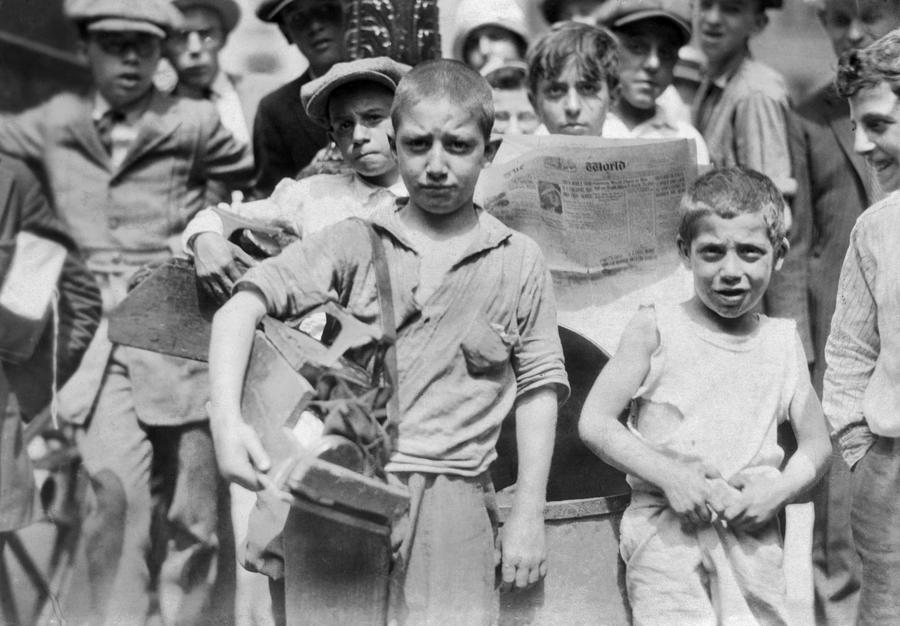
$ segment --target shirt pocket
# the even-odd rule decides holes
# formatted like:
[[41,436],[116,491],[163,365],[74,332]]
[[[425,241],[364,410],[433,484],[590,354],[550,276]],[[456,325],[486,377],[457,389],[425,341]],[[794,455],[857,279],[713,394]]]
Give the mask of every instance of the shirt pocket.
[[461,347],[466,363],[469,374],[475,376],[494,374],[502,371],[510,361],[510,354],[512,349],[518,341],[517,334],[508,332],[502,325],[490,323],[482,316],[477,316],[466,332],[461,343]]

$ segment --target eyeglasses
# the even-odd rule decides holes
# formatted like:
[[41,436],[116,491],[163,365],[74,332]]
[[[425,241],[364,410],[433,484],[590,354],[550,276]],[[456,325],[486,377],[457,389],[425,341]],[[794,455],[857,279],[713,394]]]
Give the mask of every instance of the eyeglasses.
[[161,40],[151,35],[143,34],[126,35],[118,33],[101,32],[92,34],[93,39],[104,53],[116,56],[123,56],[132,49],[138,57],[149,58],[159,53],[161,49]]
[[192,36],[196,36],[200,47],[205,50],[210,50],[215,49],[222,45],[224,39],[222,33],[217,29],[201,29],[197,30],[179,30],[172,33],[169,38],[168,45],[177,50],[183,50],[189,47]]

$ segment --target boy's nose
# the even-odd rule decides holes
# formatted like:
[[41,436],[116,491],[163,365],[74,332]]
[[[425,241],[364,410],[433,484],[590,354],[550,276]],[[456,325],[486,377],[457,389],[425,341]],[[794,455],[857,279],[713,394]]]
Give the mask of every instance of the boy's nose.
[[703,22],[716,24],[720,22],[721,15],[719,7],[717,3],[713,3],[707,8],[701,10],[701,19]]
[[570,117],[576,117],[579,115],[581,106],[581,100],[575,88],[571,87],[567,93],[564,104],[566,115]]
[[861,22],[858,18],[854,18],[849,25],[847,32],[847,41],[854,47],[859,47],[865,36],[865,31]]
[[363,143],[367,141],[369,137],[369,129],[363,124],[359,122],[356,122],[353,128],[352,140],[354,144],[359,144]]
[[187,51],[192,54],[199,54],[203,48],[201,39],[199,33],[191,31],[193,32],[188,33],[187,44]]
[[872,151],[875,147],[874,143],[870,140],[868,135],[861,126],[857,126],[854,132],[854,151],[861,155],[864,155]]
[[658,70],[660,66],[659,50],[657,45],[652,45],[649,50],[644,60],[643,66],[644,70],[654,72]]
[[429,179],[440,180],[446,177],[447,173],[447,168],[445,156],[442,147],[437,142],[428,153],[425,171],[426,175]]

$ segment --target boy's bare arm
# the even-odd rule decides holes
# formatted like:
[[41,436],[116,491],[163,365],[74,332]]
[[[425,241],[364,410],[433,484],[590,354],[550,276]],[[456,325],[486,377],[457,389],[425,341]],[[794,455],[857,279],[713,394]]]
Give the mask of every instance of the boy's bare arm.
[[268,471],[270,462],[254,429],[243,420],[240,409],[243,384],[256,327],[266,312],[266,305],[261,296],[253,291],[239,291],[216,314],[213,320],[209,357],[210,385],[210,422],[218,464],[222,474],[227,480],[236,482],[250,489],[258,490],[263,487],[258,478],[258,473]]
[[558,400],[554,387],[544,386],[524,395],[516,404],[517,450],[519,462],[515,496],[511,515],[504,525],[501,543],[502,557],[502,577],[505,586],[523,588],[535,583],[546,574],[546,549],[543,517],[547,485],[554,443]]
[[648,446],[619,422],[618,417],[640,387],[650,369],[650,358],[658,344],[655,315],[652,309],[642,309],[632,320],[624,332],[617,352],[604,368],[592,388],[584,404],[579,424],[579,432],[586,445],[602,458],[616,467],[655,485],[662,490],[675,513],[695,523],[709,520],[711,514],[706,506],[710,488],[707,479],[720,476],[717,471],[698,462],[684,462],[666,456]]
[[[798,447],[779,477],[773,481],[771,475],[747,473],[739,473],[730,479],[731,484],[742,491],[742,499],[726,508],[724,515],[732,526],[749,531],[757,529],[769,521],[787,504],[793,502],[820,479],[827,467],[831,452],[831,443],[821,405],[806,372],[805,358],[802,358],[801,378],[789,409],[791,422],[796,436]],[[799,354],[804,355],[797,336],[797,349]]]

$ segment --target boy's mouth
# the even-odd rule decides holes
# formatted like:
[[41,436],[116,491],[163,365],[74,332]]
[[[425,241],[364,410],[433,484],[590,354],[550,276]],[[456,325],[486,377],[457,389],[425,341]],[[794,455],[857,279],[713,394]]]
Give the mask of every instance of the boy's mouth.
[[893,165],[895,161],[892,159],[868,159],[869,165],[877,172],[882,172],[886,170]]

